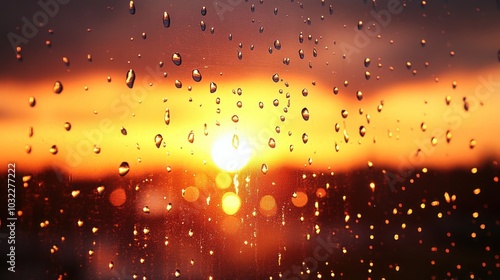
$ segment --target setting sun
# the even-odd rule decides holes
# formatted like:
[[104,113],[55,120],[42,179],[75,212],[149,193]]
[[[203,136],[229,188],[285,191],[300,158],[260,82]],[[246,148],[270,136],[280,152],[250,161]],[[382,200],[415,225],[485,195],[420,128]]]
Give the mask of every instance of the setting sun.
[[251,148],[244,139],[240,136],[236,134],[226,134],[216,140],[212,147],[212,158],[215,164],[221,169],[228,172],[235,172],[241,169],[248,163],[253,152]]

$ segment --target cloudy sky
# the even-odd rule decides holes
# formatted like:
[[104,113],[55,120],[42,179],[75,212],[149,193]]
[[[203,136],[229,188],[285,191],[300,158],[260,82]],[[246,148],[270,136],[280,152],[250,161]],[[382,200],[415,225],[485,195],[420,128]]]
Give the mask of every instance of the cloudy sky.
[[[46,6],[26,1],[5,4],[1,19],[0,122],[4,136],[0,141],[5,150],[1,162],[16,161],[24,168],[35,170],[44,166],[58,166],[78,174],[97,167],[103,172],[116,171],[121,162],[129,162],[132,170],[164,169],[168,166],[215,167],[214,147],[221,137],[237,135],[241,145],[237,156],[248,157],[252,166],[269,165],[270,169],[285,165],[301,168],[344,170],[352,166],[366,166],[366,161],[397,167],[407,162],[417,165],[450,167],[498,156],[500,146],[492,136],[498,116],[500,81],[499,63],[500,35],[499,10],[495,1],[429,1],[424,7],[420,1],[377,1],[375,6],[371,1],[261,1],[203,1],[150,3],[135,1],[135,15],[130,12],[128,1],[46,1]],[[135,82],[131,89],[125,82],[129,69],[135,70]],[[182,64],[178,66],[171,61],[174,53],[181,54]],[[191,77],[195,68],[202,74],[202,80],[198,82]],[[164,27],[163,18],[165,11],[170,16],[170,27]],[[64,89],[58,94],[52,89],[58,80]],[[235,147],[228,145],[227,150],[215,151],[215,154],[231,153]],[[158,149],[155,144],[156,134],[161,134],[163,139]],[[308,121],[300,114],[305,108],[310,112]],[[169,108],[170,122],[165,124],[165,110]],[[20,59],[16,57],[16,45],[21,46]],[[211,81],[217,85],[215,93],[210,92]],[[37,102],[33,107],[29,103],[30,96]],[[187,140],[192,130],[195,141]],[[69,131],[63,126],[67,122],[72,125]],[[179,89],[175,83],[176,79],[183,84]],[[361,125],[367,132],[360,136]],[[49,151],[55,145],[56,155]],[[362,100],[355,95],[362,91]],[[206,16],[200,11],[206,6]]]

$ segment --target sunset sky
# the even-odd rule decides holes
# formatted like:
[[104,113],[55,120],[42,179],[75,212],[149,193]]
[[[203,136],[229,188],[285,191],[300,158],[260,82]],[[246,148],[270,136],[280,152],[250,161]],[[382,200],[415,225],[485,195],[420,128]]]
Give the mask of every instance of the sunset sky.
[[[1,24],[0,112],[2,164],[15,161],[19,169],[36,170],[55,167],[67,170],[76,176],[98,176],[105,172],[117,172],[120,162],[129,162],[131,173],[170,168],[216,168],[213,147],[220,137],[237,135],[240,141],[240,153],[250,157],[249,168],[257,168],[266,163],[271,173],[284,166],[301,169],[344,171],[353,167],[366,166],[368,160],[376,165],[396,168],[405,164],[444,168],[473,164],[500,155],[500,146],[494,135],[497,125],[500,83],[498,51],[500,47],[499,11],[494,1],[429,2],[423,8],[420,1],[406,1],[403,6],[397,1],[377,1],[377,7],[363,1],[287,2],[263,1],[232,4],[200,1],[196,3],[146,3],[135,0],[136,12],[131,15],[128,1],[84,2],[70,1],[66,4],[58,4],[33,35],[25,32],[24,24],[43,9],[37,3],[7,3]],[[19,60],[10,41],[23,35]],[[136,76],[134,86],[130,89],[125,82],[129,69],[133,69]],[[198,83],[191,77],[194,69],[199,69],[203,79]],[[179,67],[171,61],[174,53],[181,54],[182,63]],[[163,12],[168,12],[171,21],[168,29],[162,22]],[[52,90],[56,81],[62,82],[63,90],[58,95]],[[161,134],[164,140],[158,149],[155,144],[156,134]],[[168,107],[171,123],[165,124],[165,111]],[[305,107],[310,113],[306,121],[301,113]],[[215,93],[210,92],[211,81],[218,85]],[[54,144],[59,151],[54,155],[48,151]],[[28,104],[31,96],[37,101],[33,108]],[[195,134],[193,144],[187,139],[191,131]],[[359,132],[361,125],[367,130],[363,138]],[[446,135],[449,130],[453,138],[447,144]],[[356,91],[362,91],[363,99],[357,100]],[[99,154],[93,153],[94,144],[101,149]],[[175,80],[182,81],[182,89],[175,86]],[[275,148],[269,146],[270,137],[275,140]],[[64,127],[65,121],[72,125],[68,132]],[[206,16],[200,13],[202,6],[206,6]],[[464,98],[469,103],[468,112],[464,107]],[[206,30],[202,31],[200,20],[205,22]],[[304,132],[308,137],[307,144],[302,140]],[[348,116],[343,119],[342,110],[347,110]],[[63,57],[69,58],[69,64],[63,63]],[[279,80],[273,81],[273,74],[278,74]],[[231,119],[235,114],[240,119],[236,122]],[[334,131],[337,122],[341,130]],[[282,47],[274,46],[277,39]],[[32,152],[25,152],[28,144]],[[282,63],[288,57],[289,65]],[[471,150],[471,141],[477,144]]]

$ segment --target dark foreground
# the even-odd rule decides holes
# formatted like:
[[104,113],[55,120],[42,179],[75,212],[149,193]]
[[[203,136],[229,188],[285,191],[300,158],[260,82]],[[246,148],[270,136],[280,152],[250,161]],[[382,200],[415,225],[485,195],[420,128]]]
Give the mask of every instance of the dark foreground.
[[[238,177],[238,192],[242,200],[242,208],[232,217],[222,211],[220,201],[224,192],[235,191],[234,184],[224,191],[215,186],[215,173],[205,172],[175,171],[141,175],[111,176],[99,180],[73,181],[67,176],[48,171],[33,175],[23,187],[22,177],[28,175],[18,170],[16,176],[16,212],[15,229],[6,227],[13,221],[7,219],[7,206],[3,206],[0,237],[1,279],[209,279],[370,279],[500,279],[500,205],[499,166],[493,161],[477,168],[477,173],[466,170],[415,172],[408,174],[384,173],[376,168],[353,171],[347,174],[318,173],[284,170],[278,173],[242,172]],[[189,186],[196,186],[200,193],[198,200],[191,202],[184,200],[182,190]],[[260,209],[259,200],[266,195],[273,195],[277,206],[267,212]],[[308,203],[303,207],[294,206],[291,199],[298,190],[308,195]],[[7,270],[13,263],[7,263],[11,245],[15,245],[15,273]],[[123,188],[126,198],[112,193],[119,188]],[[7,201],[7,191],[1,191],[0,201]],[[370,187],[371,181],[376,185],[374,191]],[[1,182],[8,182],[5,173]],[[7,244],[13,238],[16,244]]]

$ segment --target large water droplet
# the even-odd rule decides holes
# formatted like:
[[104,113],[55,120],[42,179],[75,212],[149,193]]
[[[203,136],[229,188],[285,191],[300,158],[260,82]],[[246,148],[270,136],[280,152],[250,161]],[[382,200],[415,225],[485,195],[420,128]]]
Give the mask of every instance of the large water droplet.
[[305,87],[302,91],[302,95],[305,97],[308,96],[308,91]]
[[239,121],[239,117],[237,115],[233,115],[232,117],[232,121],[236,123]]
[[165,11],[163,14],[163,21],[164,27],[168,28],[170,25],[170,18],[169,14]]
[[262,164],[261,168],[261,172],[264,174],[267,174],[268,170],[268,168],[267,164]]
[[204,16],[207,14],[207,10],[205,6],[204,5],[201,9],[201,15]]
[[270,138],[268,142],[268,144],[270,148],[274,148],[276,147],[276,143],[274,139],[275,138]]
[[348,111],[346,110],[341,110],[341,115],[343,118],[347,118],[348,116]]
[[165,124],[168,125],[170,124],[170,112],[169,108],[166,108],[164,118]]
[[305,133],[303,133],[302,138],[303,143],[306,144],[308,141],[308,135]]
[[200,25],[201,31],[205,31],[206,29],[206,23],[202,20],[201,22],[200,20]]
[[371,62],[370,58],[365,58],[364,62],[364,66],[367,67],[369,66]]
[[437,139],[436,137],[432,137],[431,139],[431,143],[433,146],[437,145],[438,140]]
[[122,135],[126,136],[127,134],[127,130],[123,127],[121,127],[120,131]]
[[64,56],[62,59],[63,63],[68,67],[70,66],[70,62],[68,57]]
[[30,99],[28,100],[29,104],[30,107],[34,107],[36,105],[36,101],[35,97],[32,96],[28,98]]
[[120,176],[125,176],[130,170],[129,164],[126,162],[122,162],[119,167],[118,170]]
[[175,80],[174,85],[175,83],[176,88],[182,88],[182,82],[179,80]]
[[360,30],[363,28],[363,21],[359,20],[361,21],[358,21],[357,27],[359,31]]
[[191,143],[195,142],[194,141],[194,133],[192,129],[188,135],[188,141]]
[[135,6],[134,1],[130,1],[129,6],[129,10],[130,14],[134,15],[136,11],[136,10]]
[[303,108],[301,113],[304,120],[307,121],[308,121],[310,116],[309,113],[309,112],[307,108]]
[[421,125],[421,129],[424,133],[427,129],[427,126],[425,122],[422,122]]
[[304,59],[304,51],[301,49],[299,49],[298,54],[299,54],[299,58],[302,59]]
[[281,48],[281,43],[278,39],[274,41],[274,45],[275,49],[280,50]]
[[172,56],[172,62],[176,65],[178,66],[182,64],[182,58],[180,54],[176,52]]
[[356,94],[357,99],[360,101],[363,99],[363,93],[361,91],[357,91]]
[[174,274],[176,278],[179,278],[181,275],[181,273],[179,269],[177,269]]
[[58,153],[58,149],[56,145],[52,145],[50,149],[49,148],[49,152],[53,154],[54,155]]
[[195,82],[200,82],[202,80],[202,76],[198,69],[194,69],[192,72],[192,77]]
[[133,88],[135,79],[135,74],[134,70],[130,69],[129,69],[126,76],[126,84],[129,88]]
[[359,131],[360,136],[363,137],[365,136],[366,132],[366,128],[364,126],[360,126]]
[[66,131],[70,131],[71,129],[71,123],[67,122],[65,122],[64,125],[64,129],[66,129]]
[[54,84],[53,88],[53,92],[57,94],[60,94],[62,92],[63,88],[63,86],[61,82],[60,81],[56,81]]
[[210,93],[215,93],[217,89],[217,87],[216,83],[212,82],[210,84]]
[[478,144],[477,143],[475,139],[471,139],[469,143],[469,145],[470,149],[476,148],[474,147]]
[[160,148],[161,144],[163,140],[163,138],[161,134],[157,134],[154,139],[156,147],[159,148]]
[[272,80],[276,83],[279,82],[279,76],[277,73],[272,76]]

